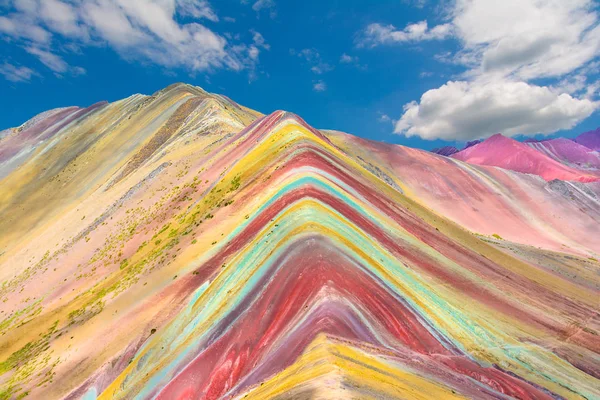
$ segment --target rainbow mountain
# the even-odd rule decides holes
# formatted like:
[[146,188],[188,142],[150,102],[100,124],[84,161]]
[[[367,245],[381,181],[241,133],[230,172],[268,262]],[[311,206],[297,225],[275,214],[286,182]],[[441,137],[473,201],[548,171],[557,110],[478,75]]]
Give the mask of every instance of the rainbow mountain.
[[0,135],[0,270],[2,283],[0,309],[0,399],[19,398],[46,399],[428,399],[476,398],[481,399],[600,399],[600,182],[550,180],[493,166],[478,165],[416,149],[365,140],[342,132],[314,129],[295,114],[279,111],[265,116],[223,97],[186,84],[175,84],[150,96],[136,95],[117,102],[52,110]]

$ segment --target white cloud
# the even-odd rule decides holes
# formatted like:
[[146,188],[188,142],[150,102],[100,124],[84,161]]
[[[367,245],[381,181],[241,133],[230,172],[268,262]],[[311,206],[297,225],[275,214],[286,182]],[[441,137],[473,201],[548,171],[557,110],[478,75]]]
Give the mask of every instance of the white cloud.
[[586,90],[585,97],[587,98],[591,98],[598,97],[600,94],[600,80],[596,80],[596,81],[587,85]]
[[160,7],[156,4],[149,6],[146,0],[118,0],[122,5],[105,0],[97,0],[98,2],[85,3],[84,18],[92,26],[99,36],[110,44],[126,59],[136,59],[149,60],[157,64],[168,67],[183,67],[193,71],[199,71],[225,67],[236,70],[243,69],[243,61],[231,47],[228,52],[226,39],[216,34],[205,26],[195,23],[179,25],[168,10]]
[[599,104],[586,99],[576,99],[565,93],[561,94],[547,87],[536,86],[522,82],[506,81],[486,83],[482,82],[457,82],[451,81],[437,89],[432,89],[423,94],[419,103],[413,102],[404,105],[404,113],[400,120],[396,122],[395,131],[408,137],[417,136],[429,140],[437,139],[454,140],[467,140],[486,137],[499,132],[509,136],[520,134],[548,134],[563,129],[569,129],[590,115],[598,108]]
[[[33,13],[37,10],[38,6],[38,1],[36,0],[14,0],[14,5],[17,10],[29,13]],[[7,0],[8,4],[10,4],[10,0]]]
[[408,4],[417,8],[422,8],[427,4],[428,0],[402,0],[402,2]]
[[258,0],[252,5],[252,9],[258,13],[262,10],[269,10],[270,15],[271,19],[276,17],[276,4],[274,0]]
[[266,42],[263,36],[258,32],[253,30],[249,31],[253,34],[253,41],[256,46],[261,47],[267,50],[271,49],[270,48],[270,45],[266,43]]
[[568,93],[573,95],[577,95],[583,98],[593,99],[598,97],[600,88],[600,81],[597,76],[600,74],[600,61],[594,61],[568,75],[559,81],[555,86],[557,90]]
[[71,69],[70,73],[75,76],[79,76],[87,74],[87,72],[83,67],[75,66],[76,67],[71,67]]
[[297,55],[297,56],[305,59],[310,62],[316,61],[316,60],[320,59],[320,54],[314,49],[308,49],[308,48],[297,51],[294,48],[290,49],[290,54],[293,55]]
[[345,64],[353,63],[358,61],[358,57],[353,57],[345,53],[343,53],[340,58],[340,63],[347,63]]
[[575,75],[569,76],[563,79],[555,86],[559,91],[573,95],[582,92],[586,88],[587,84],[587,77],[583,74],[577,74]]
[[41,62],[53,71],[60,74],[64,73],[68,70],[69,66],[61,57],[50,52],[34,47],[29,47],[24,49],[29,53],[38,57]]
[[136,29],[132,24],[125,13],[120,8],[118,5],[110,1],[92,1],[83,5],[80,10],[81,16],[87,26],[91,27],[95,34],[104,41],[118,49],[129,46],[134,46],[143,42],[146,38],[146,34],[140,30]]
[[20,14],[12,14],[5,16],[0,16],[0,35],[4,35],[16,39],[22,39],[39,43],[46,43],[51,39],[51,34],[39,26],[34,25],[29,19]]
[[311,71],[314,73],[319,75],[330,71],[334,69],[334,67],[328,64],[324,63],[321,63],[312,67],[311,66]]
[[321,92],[326,91],[327,87],[326,83],[324,81],[320,80],[313,83],[313,90],[317,92]]
[[392,120],[390,116],[384,113],[380,112],[378,112],[379,118],[378,116],[378,121],[383,123],[387,123],[392,122]]
[[365,71],[369,68],[366,64],[361,64],[358,56],[351,56],[345,53],[343,53],[340,57],[339,62],[342,64],[351,65],[358,69],[358,70]]
[[[413,101],[404,106],[403,114],[396,124],[396,132],[410,136],[417,135],[426,139],[444,138],[450,140],[479,138],[499,132],[509,135],[521,134],[548,133],[571,128],[594,112],[598,107],[597,97],[600,86],[597,79],[589,79],[598,74],[590,69],[600,54],[600,24],[594,0],[455,0],[447,11],[448,21],[430,29],[425,21],[410,25],[399,31],[393,25],[371,24],[359,36],[358,47],[439,39],[452,37],[461,45],[457,52],[443,52],[434,57],[439,61],[463,66],[465,70],[458,78],[423,94],[419,102]],[[538,79],[546,79],[545,87],[534,83]]]
[[249,57],[253,60],[257,60],[260,53],[259,49],[255,46],[253,45],[249,47],[248,51]]
[[[38,10],[34,10],[32,14],[37,12],[49,29],[65,36],[83,35],[87,39],[87,29],[79,25],[77,11],[72,5],[56,0],[41,0]],[[27,10],[29,10],[29,6],[27,6]]]
[[0,75],[2,75],[8,80],[14,82],[28,82],[34,76],[38,74],[31,69],[27,67],[23,66],[15,66],[6,62],[0,66]]
[[600,28],[597,14],[593,9],[593,0],[504,0],[500,2],[493,0],[457,0],[453,15],[453,23],[456,34],[463,44],[465,55],[476,61],[478,65],[473,72],[477,74],[493,74],[510,75],[525,80],[543,77],[557,77],[573,71],[597,56],[600,51]]
[[293,50],[295,49],[290,49],[290,54],[295,55],[305,60],[310,66],[310,70],[315,74],[320,75],[333,70],[334,66],[326,62],[324,62],[319,52],[314,49],[310,49],[306,48],[299,51]]
[[275,7],[275,2],[272,0],[259,0],[254,3],[252,7],[254,11],[259,11],[263,9],[271,8]]
[[[207,0],[27,0],[9,0],[16,12],[0,17],[0,36],[8,37],[14,43],[35,55],[53,71],[59,73],[80,71],[64,65],[64,61],[58,53],[77,49],[82,50],[89,46],[108,45],[126,60],[148,62],[168,68],[182,68],[191,72],[229,69],[238,71],[243,69],[254,70],[258,61],[258,48],[269,49],[261,35],[254,33],[252,43],[234,43],[200,23],[203,19],[218,23],[218,17]],[[59,51],[56,45],[58,36],[62,37]]]
[[204,0],[177,0],[177,13],[182,16],[197,18],[204,18],[214,22],[218,22],[219,18],[214,11],[208,1]]
[[413,42],[431,40],[441,40],[452,36],[452,24],[444,24],[438,25],[431,29],[429,29],[427,21],[421,21],[406,26],[403,30],[398,30],[394,25],[383,25],[379,23],[373,23],[367,26],[365,30],[358,36],[357,43],[357,47],[374,47],[379,45],[403,42]]
[[55,54],[45,50],[35,47],[28,47],[24,49],[29,53],[35,56],[47,67],[60,76],[66,73],[76,76],[83,75],[87,72],[83,67],[73,67],[68,64],[63,58]]

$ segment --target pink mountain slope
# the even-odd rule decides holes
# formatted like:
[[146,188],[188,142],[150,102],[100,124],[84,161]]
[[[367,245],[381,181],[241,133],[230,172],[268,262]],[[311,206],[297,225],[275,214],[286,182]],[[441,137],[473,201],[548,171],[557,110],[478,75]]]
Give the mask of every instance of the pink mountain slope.
[[590,182],[599,180],[599,178],[590,174],[580,171],[562,164],[521,142],[505,137],[500,134],[496,134],[483,142],[459,152],[451,156],[456,159],[470,163],[480,165],[494,166],[519,172],[538,175],[548,181],[556,179],[568,181]]
[[597,173],[600,168],[600,153],[599,153],[571,140],[564,138],[558,138],[542,141],[530,141],[525,143],[530,147],[565,165],[592,173]]

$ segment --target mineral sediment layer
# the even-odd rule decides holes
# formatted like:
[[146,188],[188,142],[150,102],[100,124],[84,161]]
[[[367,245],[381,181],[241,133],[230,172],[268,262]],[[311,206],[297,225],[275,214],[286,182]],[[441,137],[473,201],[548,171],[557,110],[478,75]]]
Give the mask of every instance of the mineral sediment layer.
[[465,162],[421,150],[370,141],[341,132],[315,130],[298,116],[280,110],[266,116],[193,86],[178,83],[150,96],[137,95],[112,103],[100,103],[84,109],[73,107],[43,113],[20,127],[3,131],[0,140],[0,317],[0,398],[135,399],[317,399],[368,398],[600,399],[600,238],[600,184],[592,175],[552,160],[565,175],[550,179],[505,168]]

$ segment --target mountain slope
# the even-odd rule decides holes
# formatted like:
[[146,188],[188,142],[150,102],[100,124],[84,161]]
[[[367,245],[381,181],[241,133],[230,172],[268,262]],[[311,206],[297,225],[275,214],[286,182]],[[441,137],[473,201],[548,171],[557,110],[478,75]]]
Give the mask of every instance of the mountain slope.
[[[537,180],[463,163],[418,150],[370,142],[341,133],[315,130],[295,115],[279,111],[264,117],[228,100],[183,84],[168,88],[137,108],[134,117],[118,124],[130,108],[104,113],[99,138],[89,145],[85,120],[73,127],[61,146],[40,147],[5,178],[15,188],[5,195],[10,200],[38,186],[50,193],[63,185],[65,198],[35,205],[10,202],[5,211],[16,233],[2,234],[3,316],[0,358],[3,362],[2,389],[7,397],[28,393],[31,398],[280,398],[294,396],[316,398],[422,398],[430,394],[443,398],[537,398],[597,396],[600,373],[594,360],[600,350],[597,304],[598,263],[587,259],[600,251],[596,242],[584,240],[600,217],[597,183],[572,185],[583,194],[571,201],[562,191],[550,190]],[[530,260],[538,255],[561,261],[565,255],[537,248],[523,255],[463,228],[458,214],[443,215],[444,202],[468,209],[476,185],[493,187],[504,207],[486,209],[487,214],[507,212],[518,205],[531,206],[523,192],[555,202],[565,220],[561,232],[527,236],[534,243],[569,251],[568,278]],[[73,167],[63,148],[80,149],[76,158],[79,173],[58,185],[56,176]],[[542,213],[530,214],[531,233],[552,222]],[[103,140],[116,144],[123,134],[125,142],[118,152],[102,153]],[[54,175],[43,175],[41,165],[66,166]],[[457,184],[452,201],[446,201],[437,193]],[[21,220],[38,206],[43,208],[41,218]],[[37,179],[17,181],[23,169],[31,171]],[[566,249],[555,243],[560,239],[572,246]]]
[[449,156],[458,152],[459,151],[456,147],[452,146],[443,146],[445,147],[437,148],[430,151],[434,153],[445,156]]
[[590,131],[583,133],[574,139],[574,141],[592,150],[600,151],[600,128],[595,129],[597,130]]
[[453,158],[473,164],[482,165],[494,166],[519,172],[533,174],[540,176],[548,181],[556,179],[568,181],[591,182],[598,180],[595,176],[587,174],[564,165],[531,148],[525,144],[509,138],[505,137],[500,134],[496,134],[482,142],[452,155]]
[[558,138],[541,141],[531,141],[525,143],[530,147],[567,166],[594,174],[600,173],[600,153],[592,150],[571,140],[563,138]]
[[600,222],[599,182],[586,183],[559,181],[546,182],[536,176],[517,173],[501,168],[474,165],[408,147],[375,142],[338,132],[327,132],[329,138],[349,156],[353,158],[371,172],[412,199],[474,232],[489,235],[497,234],[508,240],[547,249],[585,254],[585,248],[599,252],[600,246],[595,238],[595,233]]

